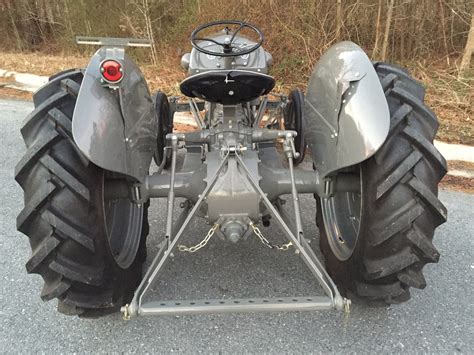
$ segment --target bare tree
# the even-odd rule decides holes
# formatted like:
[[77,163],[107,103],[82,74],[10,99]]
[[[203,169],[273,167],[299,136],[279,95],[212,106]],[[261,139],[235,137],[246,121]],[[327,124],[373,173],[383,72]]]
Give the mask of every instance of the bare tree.
[[446,19],[445,15],[444,8],[443,0],[439,0],[440,16],[442,32],[443,42],[446,55],[447,64],[450,65],[450,61],[449,54],[447,39],[446,34]]
[[342,19],[342,0],[337,0],[336,17],[336,39],[338,42],[341,38]]
[[146,37],[155,45],[151,52],[137,51],[137,56],[155,62],[163,62],[162,55],[171,62],[188,43],[187,37],[193,26],[216,18],[233,17],[255,23],[264,31],[269,38],[266,45],[282,65],[277,69],[299,83],[303,73],[312,69],[312,65],[325,50],[336,41],[349,38],[366,49],[373,49],[371,58],[415,61],[424,60],[444,61],[443,65],[452,66],[453,61],[450,53],[465,53],[461,67],[464,72],[469,65],[470,46],[466,46],[471,21],[473,0],[305,0],[275,0],[261,1],[239,0],[231,2],[226,0],[114,0],[112,7],[108,1],[82,0],[0,0],[0,50],[14,49],[23,51],[69,49],[64,47],[73,34]]
[[377,56],[378,52],[379,39],[380,35],[381,19],[382,4],[382,0],[379,0],[378,3],[377,17],[376,22],[376,26],[375,41],[374,48],[372,54],[372,58],[374,58]]
[[464,50],[461,62],[459,74],[460,76],[464,76],[470,67],[471,60],[472,54],[474,50],[474,14],[472,14],[471,17],[471,22],[470,29],[466,44]]
[[18,29],[16,24],[14,10],[14,6],[10,2],[6,1],[3,5],[1,10],[5,13],[8,13],[9,20],[10,20],[13,31],[16,41],[17,49],[20,51],[24,50],[23,49],[22,40]]
[[389,39],[390,28],[392,19],[394,3],[395,0],[390,0],[389,5],[387,12],[386,27],[385,25],[384,39],[382,47],[381,60],[384,61],[386,60],[386,56]]
[[148,3],[148,0],[143,0],[143,13],[146,25],[146,28],[147,36],[151,43],[151,55],[153,64],[156,65],[157,63],[157,55],[155,45],[153,29],[150,17],[150,11]]

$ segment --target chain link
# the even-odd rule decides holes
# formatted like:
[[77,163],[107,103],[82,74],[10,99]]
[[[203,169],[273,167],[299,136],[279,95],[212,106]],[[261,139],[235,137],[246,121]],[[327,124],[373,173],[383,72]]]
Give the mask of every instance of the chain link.
[[178,247],[179,251],[184,252],[193,253],[197,251],[207,245],[208,242],[214,234],[217,229],[220,225],[217,223],[215,223],[208,232],[204,239],[196,245],[191,247],[188,247],[184,245],[179,245]]
[[[292,242],[280,245],[273,244],[268,241],[257,226],[251,221],[250,226],[255,234],[264,245],[269,248],[278,250],[283,251],[287,251],[293,245]],[[184,245],[179,245],[178,247],[179,251],[184,252],[193,253],[197,251],[206,246],[209,241],[219,226],[216,222],[208,232],[204,239],[196,245],[191,247],[188,247]]]
[[291,241],[289,243],[280,245],[271,244],[263,235],[259,228],[252,222],[251,221],[250,226],[255,234],[263,244],[269,248],[274,249],[276,249],[282,251],[286,251],[293,245]]

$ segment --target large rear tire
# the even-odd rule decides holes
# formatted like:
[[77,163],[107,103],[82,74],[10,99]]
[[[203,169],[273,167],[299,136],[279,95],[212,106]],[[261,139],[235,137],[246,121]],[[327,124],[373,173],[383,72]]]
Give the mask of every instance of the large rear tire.
[[375,67],[386,95],[391,115],[390,130],[385,143],[375,155],[367,161],[343,171],[360,177],[361,191],[339,192],[329,199],[317,199],[317,221],[320,231],[320,246],[326,261],[326,268],[342,292],[385,303],[397,303],[410,299],[409,287],[422,289],[427,285],[421,269],[426,263],[437,263],[440,255],[432,243],[435,228],[446,221],[447,211],[438,198],[438,183],[446,172],[446,161],[432,144],[439,125],[436,116],[424,103],[424,88],[403,69],[383,63],[376,63]]
[[32,254],[26,265],[27,272],[41,275],[44,281],[41,299],[46,300],[58,299],[58,311],[70,315],[95,316],[110,313],[129,301],[141,279],[142,265],[146,256],[146,236],[148,232],[147,205],[138,206],[127,200],[105,201],[104,187],[111,178],[122,177],[99,168],[87,160],[78,149],[72,138],[71,127],[72,116],[83,75],[82,71],[76,70],[58,74],[34,96],[35,109],[26,119],[21,130],[27,149],[26,153],[15,168],[15,178],[24,191],[24,207],[17,218],[17,229],[29,237]]

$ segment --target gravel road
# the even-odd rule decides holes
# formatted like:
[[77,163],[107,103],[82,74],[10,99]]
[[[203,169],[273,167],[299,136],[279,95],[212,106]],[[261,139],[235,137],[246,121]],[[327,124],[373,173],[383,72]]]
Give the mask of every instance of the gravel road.
[[[27,275],[24,264],[31,253],[27,238],[16,231],[15,219],[22,206],[22,192],[13,179],[14,166],[24,151],[19,129],[23,118],[33,107],[29,102],[0,100],[1,134],[0,149],[0,272],[2,279],[0,290],[0,351],[8,353],[27,352],[167,352],[360,352],[460,352],[469,353],[474,351],[474,223],[474,195],[442,190],[439,195],[449,210],[449,221],[437,230],[435,244],[441,253],[440,264],[426,266],[425,273],[428,285],[424,291],[414,290],[410,301],[404,304],[375,308],[355,304],[348,316],[332,311],[304,313],[231,314],[152,318],[139,318],[125,323],[117,313],[97,320],[63,316],[55,311],[55,302],[44,303],[38,298],[43,283],[38,275]],[[189,255],[177,254],[164,274],[152,297],[175,298],[230,297],[308,295],[320,292],[302,263],[293,253],[278,253],[266,249],[254,239],[233,246],[216,239],[200,253]],[[152,201],[150,213],[151,231],[149,240],[150,256],[156,251],[156,244],[164,229],[164,204],[160,201]],[[317,233],[314,221],[314,199],[305,196],[302,209],[306,235],[311,236],[313,245],[317,245]],[[185,236],[190,244],[201,239],[209,226],[196,222]],[[264,229],[266,235],[278,235],[279,231],[272,227]]]

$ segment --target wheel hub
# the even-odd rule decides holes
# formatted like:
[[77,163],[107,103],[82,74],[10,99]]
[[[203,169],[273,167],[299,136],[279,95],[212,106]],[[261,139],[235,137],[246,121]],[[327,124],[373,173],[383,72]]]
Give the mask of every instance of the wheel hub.
[[[332,196],[321,199],[321,205],[324,224],[329,244],[334,254],[339,260],[344,261],[350,258],[355,250],[360,230],[362,195],[362,188],[358,191],[343,191],[335,192]],[[361,182],[360,175],[360,168],[358,168],[359,182]]]
[[[116,199],[106,200],[104,197],[104,217],[105,227],[110,249],[115,261],[121,268],[126,269],[134,262],[140,243],[143,220],[143,205],[139,205],[127,199]],[[108,181],[106,176],[104,176],[103,182],[104,188]]]

